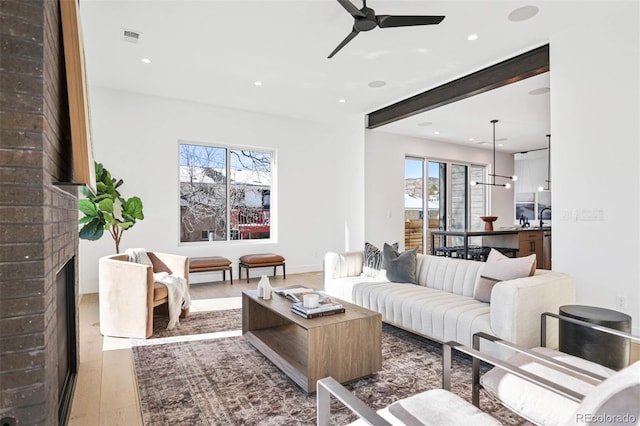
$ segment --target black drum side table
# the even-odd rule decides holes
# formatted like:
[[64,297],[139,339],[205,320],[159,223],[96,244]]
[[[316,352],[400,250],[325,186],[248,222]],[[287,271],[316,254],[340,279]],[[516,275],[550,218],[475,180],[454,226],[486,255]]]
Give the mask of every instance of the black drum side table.
[[[559,351],[573,355],[595,362],[615,370],[620,370],[628,365],[630,352],[630,345],[629,340],[622,337],[611,335],[560,319],[559,326]],[[559,308],[559,315],[564,316],[602,326],[629,333],[631,332],[631,316],[620,312],[598,307],[579,305],[564,305]]]

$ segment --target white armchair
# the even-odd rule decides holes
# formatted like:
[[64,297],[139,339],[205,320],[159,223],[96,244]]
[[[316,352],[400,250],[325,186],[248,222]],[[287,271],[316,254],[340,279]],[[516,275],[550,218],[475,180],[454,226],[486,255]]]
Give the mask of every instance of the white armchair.
[[[153,333],[153,316],[154,308],[168,302],[168,294],[167,287],[158,283],[154,283],[153,272],[166,272],[186,279],[189,286],[189,259],[183,256],[161,253],[147,252],[153,266],[130,262],[127,254],[119,254],[102,257],[99,261],[99,288],[100,330],[102,335],[118,337],[149,338]],[[189,309],[184,309],[181,315],[182,319],[189,314]]]
[[[560,400],[565,400],[575,404],[569,412],[562,411],[553,425],[579,425],[612,423],[638,424],[640,417],[640,361],[602,380],[595,380],[577,369],[540,354],[533,354],[534,358],[560,371],[564,371],[589,383],[584,393],[578,392],[570,387],[529,371],[511,362],[503,361],[481,352],[454,342],[443,344],[443,389],[433,389],[400,400],[376,412],[331,377],[317,381],[317,425],[322,426],[330,425],[330,398],[334,397],[360,418],[351,425],[460,425],[500,425],[499,421],[465,400],[450,392],[451,380],[452,354],[454,350],[471,356],[474,362],[474,371],[481,360],[494,366],[493,371],[499,371],[521,380],[520,389],[511,388],[511,392],[522,393],[522,384],[526,384],[531,390],[537,388],[552,394]],[[548,412],[556,411],[560,402],[545,404],[544,409]],[[525,418],[533,420],[520,411],[506,406]],[[478,383],[474,381],[474,395],[478,388]],[[532,353],[523,349],[521,353]],[[516,345],[508,344],[512,349]],[[478,402],[475,394],[474,403]]]

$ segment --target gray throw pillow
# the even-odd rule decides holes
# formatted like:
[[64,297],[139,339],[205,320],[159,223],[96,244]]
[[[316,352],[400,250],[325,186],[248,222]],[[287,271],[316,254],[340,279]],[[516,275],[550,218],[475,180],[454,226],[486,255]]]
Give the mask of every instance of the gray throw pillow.
[[392,282],[407,283],[416,283],[417,248],[399,253],[398,251],[391,246],[385,243],[383,249],[383,267],[386,271],[387,279]]
[[[364,256],[363,273],[365,275],[373,278],[377,277],[382,267],[383,259],[382,253],[375,245],[365,242]],[[398,249],[398,241],[391,246],[396,250]]]

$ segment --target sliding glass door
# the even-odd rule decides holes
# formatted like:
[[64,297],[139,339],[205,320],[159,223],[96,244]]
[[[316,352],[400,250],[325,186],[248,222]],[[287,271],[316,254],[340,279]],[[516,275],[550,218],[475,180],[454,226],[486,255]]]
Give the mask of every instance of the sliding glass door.
[[[443,161],[431,160],[415,157],[406,157],[405,165],[405,250],[417,247],[420,253],[431,253],[431,244],[430,231],[435,230],[455,230],[474,229],[482,225],[480,218],[486,210],[486,192],[481,186],[470,187],[469,181],[479,175],[484,175],[484,167],[480,166]],[[435,239],[436,246],[463,244],[459,237],[446,242]]]

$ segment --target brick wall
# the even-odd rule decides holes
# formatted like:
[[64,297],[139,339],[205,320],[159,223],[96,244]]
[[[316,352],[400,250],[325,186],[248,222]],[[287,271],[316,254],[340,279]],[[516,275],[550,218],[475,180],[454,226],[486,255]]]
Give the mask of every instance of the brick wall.
[[[58,354],[55,281],[56,273],[71,259],[77,259],[78,244],[77,229],[77,195],[74,187],[54,186],[52,182],[70,182],[72,174],[65,78],[58,1],[52,0],[0,0],[0,294],[0,419],[14,419],[19,424],[58,424]],[[74,297],[77,301],[78,287],[76,278]]]

